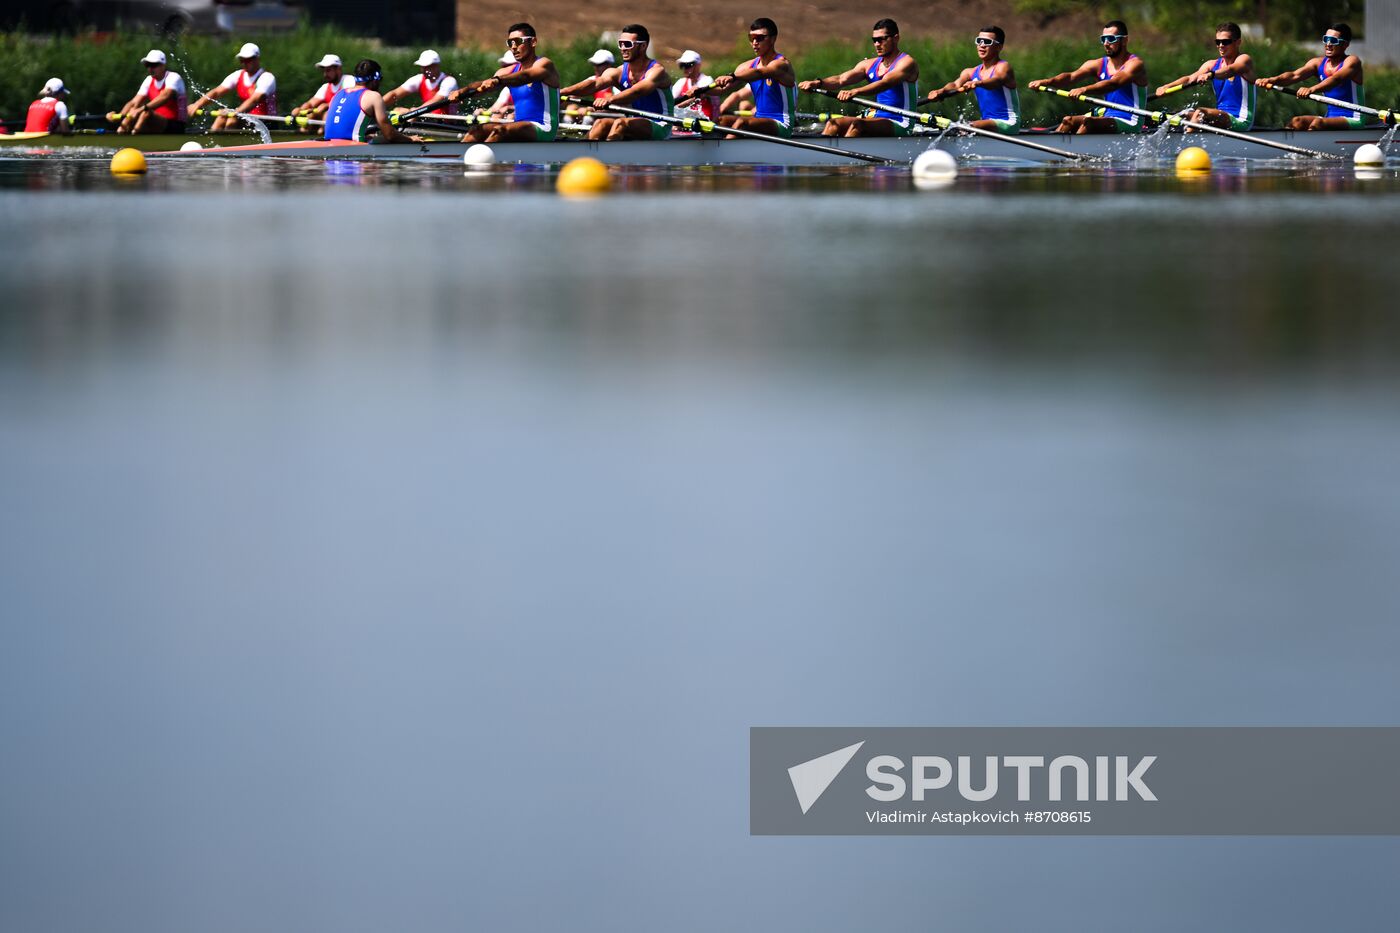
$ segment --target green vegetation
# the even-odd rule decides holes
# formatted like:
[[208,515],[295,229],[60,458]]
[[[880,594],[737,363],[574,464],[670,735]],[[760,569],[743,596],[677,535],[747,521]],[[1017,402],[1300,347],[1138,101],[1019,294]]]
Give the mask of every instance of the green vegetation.
[[[173,47],[141,34],[55,38],[0,32],[0,56],[8,65],[0,79],[0,117],[20,118],[47,78],[59,75],[74,91],[69,104],[76,113],[97,113],[117,109],[133,95],[145,73],[138,60],[154,45],[170,53],[172,67],[185,76],[193,94],[208,88],[237,67],[234,54],[242,38],[191,36]],[[326,51],[338,53],[350,68],[360,57],[373,57],[382,63],[388,85],[417,72],[412,62],[420,49],[392,49],[329,29],[310,28],[261,40],[265,66],[278,76],[280,103],[284,111],[306,99],[322,81],[314,64]],[[1092,36],[1079,43],[1047,42],[1023,49],[1012,36],[1005,51],[1021,82],[1061,72],[1101,53]],[[970,40],[965,43],[906,41],[904,47],[921,63],[923,90],[941,84],[977,61]],[[1147,59],[1154,85],[1189,72],[1213,54],[1211,24],[1200,30],[1199,42],[1159,47],[1133,46]],[[794,59],[800,76],[816,77],[844,71],[869,52],[867,46],[833,42],[807,48]],[[493,73],[500,50],[443,49],[447,69],[462,79],[471,79]],[[1257,43],[1245,46],[1258,60],[1261,73],[1272,74],[1302,63],[1310,51],[1291,44]],[[541,50],[555,58],[567,83],[592,73],[585,59],[598,45],[584,37],[562,48],[555,46]],[[1400,103],[1400,72],[1375,70],[1367,70],[1367,102],[1382,107]],[[1022,93],[1031,124],[1042,125],[1077,108],[1060,98]],[[1278,124],[1291,113],[1316,112],[1316,108],[1265,92],[1259,96],[1260,125]],[[710,72],[727,70],[747,56],[747,50],[736,47],[732,60],[711,62]],[[1195,88],[1163,103],[1178,109],[1208,91]],[[972,105],[969,100],[957,100],[933,108],[951,116]],[[804,110],[830,110],[834,102],[825,97],[801,101]]]

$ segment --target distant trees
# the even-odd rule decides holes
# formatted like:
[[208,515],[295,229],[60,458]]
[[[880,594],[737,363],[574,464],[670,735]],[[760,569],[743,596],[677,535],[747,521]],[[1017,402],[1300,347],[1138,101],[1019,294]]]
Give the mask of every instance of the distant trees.
[[1219,21],[1261,24],[1268,38],[1283,40],[1307,39],[1322,33],[1328,25],[1340,21],[1349,21],[1359,36],[1362,32],[1365,0],[1174,0],[1157,0],[1143,4],[1121,5],[1103,0],[1015,0],[1015,6],[1021,12],[1038,14],[1044,23],[1071,12],[1091,11],[1106,18],[1134,19],[1146,8],[1148,24],[1162,32],[1181,34],[1210,30]]

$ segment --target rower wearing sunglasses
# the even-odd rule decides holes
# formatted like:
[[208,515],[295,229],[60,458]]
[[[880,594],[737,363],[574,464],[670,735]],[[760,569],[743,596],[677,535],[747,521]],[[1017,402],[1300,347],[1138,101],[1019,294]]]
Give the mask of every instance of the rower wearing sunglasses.
[[[1316,76],[1316,83],[1298,89],[1299,98],[1316,93],[1364,107],[1363,66],[1359,57],[1347,53],[1353,30],[1345,23],[1338,23],[1328,28],[1322,39],[1324,55],[1311,59],[1300,68],[1268,78],[1260,78],[1255,83],[1262,87],[1289,86]],[[1330,104],[1325,115],[1301,115],[1293,117],[1286,126],[1289,130],[1360,129],[1366,120],[1362,114]]]
[[515,117],[511,122],[473,126],[461,139],[465,142],[480,143],[553,141],[557,133],[560,119],[560,80],[553,62],[536,54],[537,33],[530,23],[523,22],[510,25],[506,42],[512,62],[498,70],[492,78],[466,85],[448,97],[488,95],[503,87],[509,92]]
[[1014,135],[1019,132],[1021,123],[1020,104],[1015,75],[1011,65],[999,57],[1005,41],[1005,33],[1000,27],[993,25],[982,28],[974,40],[979,61],[977,66],[963,70],[957,78],[942,87],[929,92],[927,100],[936,101],[970,91],[974,91],[981,118],[969,124],[979,129],[990,130]]
[[1241,52],[1241,27],[1233,22],[1225,22],[1216,27],[1215,43],[1220,57],[1202,63],[1196,71],[1157,88],[1154,94],[1161,96],[1177,88],[1207,83],[1212,83],[1217,107],[1199,107],[1189,114],[1191,122],[1203,122],[1216,127],[1243,132],[1250,130],[1254,123],[1256,94],[1254,64],[1250,56]]
[[[828,77],[799,83],[798,88],[805,91],[817,90],[838,91],[837,98],[844,101],[856,96],[874,96],[877,102],[911,112],[917,105],[919,68],[913,58],[899,49],[899,30],[895,21],[887,18],[877,21],[872,28],[871,38],[875,53],[874,57],[863,60],[846,72]],[[822,134],[828,136],[905,136],[910,133],[912,121],[910,117],[876,109],[863,116],[830,116]]]
[[726,115],[719,122],[726,127],[791,138],[796,108],[796,78],[791,62],[775,49],[778,27],[772,19],[762,17],[753,21],[749,28],[749,41],[756,58],[737,66],[732,74],[718,77],[714,85],[719,91],[727,91],[735,85],[748,84],[754,95],[754,116]]
[[[1033,80],[1027,86],[1033,91],[1041,87],[1062,88],[1088,78],[1097,78],[1093,83],[1069,90],[1070,97],[1078,97],[1086,94],[1101,97],[1111,102],[1144,109],[1146,104],[1148,79],[1146,66],[1138,56],[1129,52],[1127,27],[1122,21],[1114,20],[1104,25],[1100,39],[1105,55],[1100,58],[1088,60],[1072,72],[1065,72],[1050,78]],[[1107,107],[1097,109],[1091,114],[1077,114],[1064,117],[1058,127],[1058,132],[1087,134],[1104,133],[1133,133],[1151,130],[1142,116],[1123,110]]]
[[624,61],[620,67],[608,68],[561,91],[564,96],[591,95],[604,88],[614,88],[613,94],[605,101],[599,101],[588,136],[590,140],[665,139],[670,136],[671,124],[628,115],[610,114],[604,107],[610,103],[669,117],[673,111],[671,82],[664,66],[648,57],[649,33],[645,26],[632,24],[623,27],[617,45]]

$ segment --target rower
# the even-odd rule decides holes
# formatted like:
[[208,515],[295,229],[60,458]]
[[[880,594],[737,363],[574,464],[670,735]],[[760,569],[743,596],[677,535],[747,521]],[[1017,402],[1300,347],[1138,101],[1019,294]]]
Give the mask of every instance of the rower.
[[459,88],[456,77],[443,73],[440,54],[434,50],[424,49],[414,64],[420,68],[420,74],[411,77],[398,87],[384,94],[384,102],[391,107],[409,95],[418,94],[421,105],[440,102],[444,105],[427,112],[437,114],[447,114],[453,112],[447,100]]
[[787,138],[791,136],[796,109],[796,77],[790,61],[775,49],[778,26],[772,19],[761,17],[750,23],[749,42],[756,56],[753,60],[736,66],[732,75],[723,75],[715,80],[714,85],[719,91],[727,91],[736,84],[748,84],[753,91],[755,111],[753,116],[723,116],[720,121],[722,125]]
[[[200,97],[189,109],[198,112],[206,102],[215,101],[231,90],[236,92],[241,101],[234,109],[235,113],[245,113],[252,116],[277,115],[276,90],[276,78],[260,66],[260,48],[254,43],[245,43],[236,54],[241,68],[230,74],[217,86]],[[218,115],[211,126],[211,132],[239,129],[239,117],[232,115]]]
[[322,70],[324,82],[307,101],[291,110],[290,115],[294,117],[305,117],[309,119],[322,119],[328,110],[330,102],[339,91],[354,88],[356,83],[353,77],[344,73],[342,59],[337,55],[328,53],[314,66]]
[[1255,72],[1253,58],[1241,52],[1242,27],[1232,21],[1216,26],[1214,42],[1220,54],[1216,59],[1203,62],[1194,72],[1157,88],[1155,94],[1160,97],[1176,88],[1212,82],[1217,107],[1199,107],[1188,114],[1191,122],[1203,122],[1216,127],[1243,132],[1252,129],[1255,116]]
[[[1145,63],[1128,49],[1128,34],[1126,25],[1118,19],[1104,24],[1100,40],[1106,54],[1102,58],[1088,60],[1073,71],[1029,82],[1027,87],[1034,90],[1040,87],[1060,88],[1088,78],[1097,78],[1096,82],[1069,90],[1071,98],[1087,94],[1100,96],[1112,102],[1145,109],[1148,78]],[[1128,133],[1149,131],[1150,127],[1140,115],[1113,108],[1098,108],[1091,114],[1075,114],[1064,117],[1058,127],[1060,133]]]
[[[871,38],[876,56],[862,61],[846,72],[825,78],[801,82],[798,86],[801,90],[837,90],[837,99],[845,101],[855,96],[875,97],[877,102],[909,111],[917,105],[919,68],[911,56],[900,51],[898,26],[894,20],[886,18],[878,21],[873,25]],[[907,136],[913,123],[910,117],[876,109],[863,116],[831,115],[823,131],[823,135],[852,137],[871,136]]]
[[60,78],[52,77],[46,82],[41,90],[38,98],[29,105],[23,133],[43,133],[67,135],[71,133],[68,109],[65,102],[68,96],[68,90]]
[[[1315,75],[1317,83],[1299,88],[1296,94],[1301,98],[1316,93],[1358,105],[1365,105],[1363,64],[1358,57],[1347,53],[1353,30],[1345,23],[1337,23],[1328,28],[1323,38],[1323,55],[1311,59],[1300,68],[1269,78],[1259,78],[1255,83],[1261,87],[1290,86]],[[1359,129],[1365,126],[1365,115],[1334,105],[1329,105],[1325,115],[1301,115],[1293,117],[1285,127],[1290,130]]]
[[488,94],[503,86],[510,92],[515,117],[509,122],[475,126],[462,136],[462,141],[480,143],[553,141],[557,133],[560,117],[560,79],[552,60],[536,55],[537,37],[534,26],[522,21],[509,27],[506,42],[513,59],[511,66],[503,66],[493,77],[467,85],[450,96]]
[[384,98],[379,91],[382,75],[379,62],[365,58],[355,65],[352,87],[339,89],[331,99],[326,113],[324,136],[325,140],[369,141],[371,133],[377,128],[380,142],[423,141],[403,133],[390,123]]
[[1021,123],[1020,104],[1016,80],[1011,64],[1000,57],[1005,41],[1004,29],[995,25],[982,27],[974,41],[980,64],[962,71],[957,78],[942,87],[928,92],[927,101],[937,101],[970,91],[974,92],[981,119],[970,121],[972,127],[1014,135],[1019,133]]
[[[664,67],[648,55],[649,33],[645,26],[633,24],[623,27],[617,43],[623,59],[622,66],[603,69],[599,74],[563,89],[563,95],[595,94],[602,87],[612,88],[613,92],[608,101],[646,112],[670,116],[674,108],[670,80]],[[610,114],[601,108],[594,111],[594,122],[587,137],[592,140],[665,139],[671,135],[671,125],[634,116]]]
[[714,120],[719,114],[719,98],[717,94],[697,95],[696,91],[713,85],[713,77],[703,73],[702,57],[698,52],[688,49],[683,51],[677,60],[677,65],[683,75],[672,86],[672,95],[674,100],[691,99],[692,103],[676,106],[674,115]]
[[117,129],[118,134],[169,133],[185,133],[188,114],[185,83],[181,75],[167,68],[167,59],[163,50],[151,49],[141,61],[148,73],[135,95],[119,112],[120,124]]

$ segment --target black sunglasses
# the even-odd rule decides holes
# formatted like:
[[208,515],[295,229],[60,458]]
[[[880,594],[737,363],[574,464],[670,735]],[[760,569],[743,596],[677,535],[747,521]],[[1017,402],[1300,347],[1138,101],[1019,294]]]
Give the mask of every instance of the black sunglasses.
[[887,42],[896,37],[896,33],[891,35],[877,36],[872,36],[871,39],[872,43],[877,44]]

